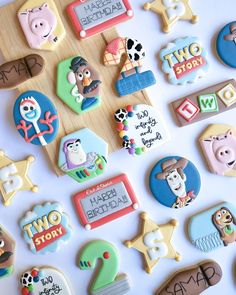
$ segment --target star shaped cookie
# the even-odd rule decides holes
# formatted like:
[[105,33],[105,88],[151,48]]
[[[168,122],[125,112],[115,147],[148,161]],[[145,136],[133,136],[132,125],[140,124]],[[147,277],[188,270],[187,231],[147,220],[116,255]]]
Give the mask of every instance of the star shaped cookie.
[[30,163],[36,159],[32,156],[28,156],[25,160],[15,162],[6,156],[2,150],[0,150],[0,192],[3,198],[3,203],[6,207],[11,204],[11,200],[18,191],[29,190],[36,192],[38,191],[38,186],[32,184],[31,180],[28,177],[28,171]]
[[143,212],[140,216],[142,221],[142,229],[140,234],[133,239],[125,242],[125,245],[129,248],[134,248],[143,254],[146,264],[145,268],[146,272],[150,274],[155,266],[161,258],[167,258],[174,259],[177,261],[181,261],[181,255],[177,252],[175,250],[172,244],[171,240],[175,229],[178,225],[178,221],[173,219],[167,224],[158,225],[149,218],[147,213]]
[[166,33],[170,32],[172,25],[181,19],[184,20],[188,20],[192,22],[192,23],[196,23],[198,20],[198,16],[193,14],[193,12],[189,4],[189,0],[153,0],[155,1],[145,3],[144,5],[144,9],[147,10],[151,10],[158,14],[160,14],[162,18],[163,24],[163,31]]

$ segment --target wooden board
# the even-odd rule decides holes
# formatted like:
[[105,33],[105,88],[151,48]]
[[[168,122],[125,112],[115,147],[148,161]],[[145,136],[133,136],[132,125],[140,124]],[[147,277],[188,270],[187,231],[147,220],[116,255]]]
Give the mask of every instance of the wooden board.
[[[50,52],[33,50],[29,48],[18,21],[17,14],[19,9],[26,0],[19,0],[11,4],[0,8],[0,48],[6,61],[22,57],[34,52],[43,56],[46,61],[46,70],[42,75],[19,86],[18,89],[21,93],[28,90],[36,90],[41,92],[48,96],[54,103],[58,111],[60,118],[60,128],[57,139],[44,148],[52,164],[53,168],[58,175],[62,174],[57,165],[58,150],[61,137],[84,127],[91,129],[109,143],[109,152],[113,152],[121,148],[121,143],[116,131],[113,115],[116,110],[129,104],[136,104],[141,103],[152,104],[145,91],[141,92],[121,98],[116,95],[113,85],[118,75],[119,67],[105,67],[102,63],[103,53],[107,43],[119,35],[115,29],[111,29],[103,33],[82,41],[78,40],[65,10],[67,5],[73,1],[69,0],[55,0],[58,9],[66,30],[66,37],[54,52]],[[82,115],[78,115],[68,108],[56,95],[56,87],[57,65],[60,61],[75,55],[80,55],[84,57],[101,73],[103,85],[102,90],[102,105],[97,109]]]

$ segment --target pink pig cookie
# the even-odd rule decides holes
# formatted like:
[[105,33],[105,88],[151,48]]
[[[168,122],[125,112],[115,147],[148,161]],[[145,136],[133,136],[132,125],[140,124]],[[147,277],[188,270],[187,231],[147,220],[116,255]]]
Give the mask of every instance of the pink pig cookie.
[[226,125],[211,125],[203,134],[200,139],[200,144],[204,154],[208,162],[211,172],[221,175],[232,176],[236,176],[236,141],[235,130],[233,127]]
[[56,43],[58,40],[57,36],[54,36],[53,33],[57,25],[57,19],[53,10],[51,10],[48,4],[46,3],[38,7],[21,12],[18,15],[19,20],[27,40],[31,48],[40,49],[44,43],[49,42]]

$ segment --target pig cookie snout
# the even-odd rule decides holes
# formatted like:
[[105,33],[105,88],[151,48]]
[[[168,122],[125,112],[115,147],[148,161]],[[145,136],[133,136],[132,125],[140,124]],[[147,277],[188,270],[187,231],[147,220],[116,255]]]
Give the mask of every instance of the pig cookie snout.
[[50,31],[50,27],[48,22],[45,19],[41,18],[34,18],[31,23],[31,27],[30,25],[32,32],[36,35],[40,35],[42,37],[49,37],[46,35],[49,35]]
[[233,149],[228,146],[222,146],[217,149],[215,154],[218,161],[220,161],[222,163],[228,163],[235,160],[235,153]]

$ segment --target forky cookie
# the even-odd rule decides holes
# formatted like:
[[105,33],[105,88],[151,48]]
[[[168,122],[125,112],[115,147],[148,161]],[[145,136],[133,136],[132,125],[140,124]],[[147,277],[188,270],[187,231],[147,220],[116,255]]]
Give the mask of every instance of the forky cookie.
[[110,42],[107,46],[104,55],[104,66],[112,66],[120,64],[122,56],[126,56],[126,59],[120,73],[118,79],[115,84],[115,87],[119,96],[123,96],[137,92],[150,86],[156,84],[156,80],[151,70],[140,73],[141,68],[142,64],[142,60],[145,56],[145,52],[141,43],[134,39],[128,38],[124,38],[118,37]]

